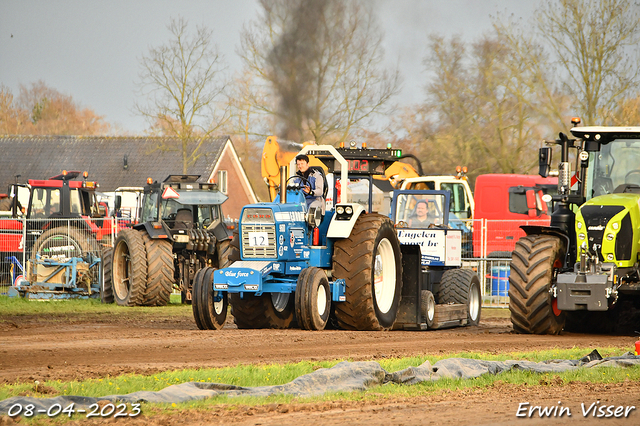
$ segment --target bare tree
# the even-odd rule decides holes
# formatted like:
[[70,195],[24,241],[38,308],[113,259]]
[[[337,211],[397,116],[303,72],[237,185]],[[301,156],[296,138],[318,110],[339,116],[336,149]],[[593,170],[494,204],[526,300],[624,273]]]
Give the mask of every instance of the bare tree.
[[523,70],[519,67],[517,58],[501,38],[492,34],[484,36],[471,45],[464,44],[458,36],[446,41],[443,37],[432,35],[429,41],[430,53],[424,61],[427,71],[431,73],[433,79],[426,85],[427,101],[421,106],[403,113],[403,132],[411,141],[423,162],[423,168],[430,174],[451,174],[457,166],[468,166],[471,177],[490,172],[510,173],[528,171],[535,165],[534,151],[540,138],[537,127],[539,120],[536,112],[531,106],[535,101],[536,94],[520,81]]
[[[522,62],[535,72],[531,73],[529,81],[543,87],[548,96],[547,103],[539,106],[556,115],[562,115],[562,123],[566,126],[568,114],[581,115],[585,124],[593,125],[611,123],[611,115],[617,110],[616,105],[628,97],[636,98],[638,87],[638,53],[637,46],[640,41],[640,21],[636,5],[630,0],[546,0],[536,13],[535,24],[530,31],[507,20],[496,20],[495,29],[508,40],[512,49],[520,55]],[[543,53],[544,48],[548,50],[548,54]]]
[[382,34],[369,7],[359,1],[333,0],[261,0],[263,17],[243,30],[240,53],[247,68],[259,79],[258,83],[268,90],[270,97],[257,99],[255,105],[260,111],[277,117],[280,127],[277,132],[286,139],[299,141],[313,139],[319,142],[331,135],[344,138],[368,124],[374,115],[385,111],[391,97],[398,92],[400,80],[398,72],[388,72],[382,69],[383,51],[381,45]]
[[141,57],[140,92],[149,100],[146,105],[136,104],[136,110],[148,120],[153,131],[158,134],[175,137],[179,142],[174,146],[165,139],[158,148],[164,151],[181,151],[183,162],[183,174],[204,153],[201,149],[204,141],[223,125],[228,118],[228,109],[223,97],[226,85],[224,74],[226,67],[212,39],[212,31],[204,27],[197,27],[195,35],[191,36],[187,30],[188,22],[182,18],[170,20],[168,28],[173,37],[167,44],[151,48],[147,56]]

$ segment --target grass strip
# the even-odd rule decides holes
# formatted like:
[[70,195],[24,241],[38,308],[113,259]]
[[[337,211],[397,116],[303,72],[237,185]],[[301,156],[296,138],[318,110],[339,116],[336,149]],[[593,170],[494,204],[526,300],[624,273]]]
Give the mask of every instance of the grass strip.
[[[169,371],[153,375],[130,374],[82,381],[46,381],[42,383],[21,383],[0,385],[0,400],[15,396],[27,396],[50,397],[61,395],[73,395],[98,397],[114,394],[127,394],[141,390],[158,391],[172,385],[187,382],[213,382],[247,387],[268,386],[288,383],[297,377],[310,373],[320,368],[330,368],[342,360],[335,361],[313,362],[308,361],[286,364],[240,365],[233,367],[206,369],[193,369]],[[589,353],[592,349],[582,348],[573,348],[530,352],[492,354],[480,352],[463,352],[446,355],[376,360],[386,371],[393,372],[412,366],[417,366],[428,360],[433,363],[446,358],[460,358],[481,359],[490,361],[525,360],[536,362],[553,359],[578,359]],[[539,374],[525,371],[510,371],[497,376],[486,375],[473,379],[443,379],[438,381],[409,386],[391,384],[377,387],[366,392],[412,395],[418,394],[427,389],[455,389],[472,386],[487,386],[498,380],[509,383],[532,385],[548,379]],[[640,381],[640,368],[633,367],[625,369],[618,368],[581,369],[554,374],[564,381],[590,381],[602,383],[616,383],[627,379]],[[623,355],[626,351],[620,348],[603,348],[598,350],[603,357]],[[243,397],[232,397],[233,401],[239,401]],[[282,401],[286,402],[290,397],[282,396]],[[228,400],[227,396],[213,399]],[[268,397],[270,401],[275,397]]]

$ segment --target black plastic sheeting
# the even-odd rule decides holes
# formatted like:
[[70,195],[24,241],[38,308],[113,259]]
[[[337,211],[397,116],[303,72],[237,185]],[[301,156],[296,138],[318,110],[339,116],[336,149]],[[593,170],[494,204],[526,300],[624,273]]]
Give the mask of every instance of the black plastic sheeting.
[[510,360],[506,361],[488,361],[472,359],[454,358],[441,360],[432,365],[429,360],[417,367],[411,367],[392,373],[387,372],[376,362],[341,362],[331,368],[321,369],[309,374],[301,376],[288,383],[281,385],[254,387],[244,387],[215,383],[189,382],[171,386],[159,391],[140,391],[124,395],[111,395],[99,397],[65,396],[50,398],[22,397],[12,397],[0,402],[0,415],[6,415],[15,404],[19,404],[23,407],[31,403],[35,406],[34,411],[44,413],[55,404],[65,407],[74,402],[76,410],[89,407],[99,401],[108,401],[114,403],[178,403],[224,395],[231,396],[253,396],[262,397],[279,394],[303,397],[335,392],[363,391],[369,388],[387,383],[411,385],[427,381],[434,381],[444,378],[472,378],[487,374],[494,375],[513,370],[520,370],[538,373],[555,373],[582,368],[607,367],[625,367],[640,365],[640,357],[629,353],[619,357],[604,358],[595,350],[588,355],[578,360],[553,360],[538,362]]

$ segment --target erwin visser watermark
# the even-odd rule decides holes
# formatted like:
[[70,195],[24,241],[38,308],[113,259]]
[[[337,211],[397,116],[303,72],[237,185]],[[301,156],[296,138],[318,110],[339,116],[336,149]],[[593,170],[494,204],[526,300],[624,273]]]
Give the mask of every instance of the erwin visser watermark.
[[[598,400],[591,403],[580,403],[580,412],[576,411],[584,417],[609,418],[627,418],[636,410],[636,406],[612,405],[604,405]],[[528,402],[519,403],[516,413],[516,417],[524,417],[526,418],[537,417],[541,418],[546,417],[573,417],[573,413],[571,408],[563,405],[559,400],[557,405],[547,406],[532,405]]]

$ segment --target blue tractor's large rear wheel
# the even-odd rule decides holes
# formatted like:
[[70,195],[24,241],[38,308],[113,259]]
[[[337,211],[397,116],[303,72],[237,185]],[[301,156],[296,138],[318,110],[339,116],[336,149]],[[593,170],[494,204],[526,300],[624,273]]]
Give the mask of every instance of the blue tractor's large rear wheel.
[[358,218],[349,238],[337,240],[334,245],[333,264],[333,277],[346,279],[346,301],[335,304],[335,315],[340,327],[352,330],[378,330],[391,329],[395,322],[402,291],[402,267],[400,246],[393,223],[388,217],[377,214],[364,214]]

